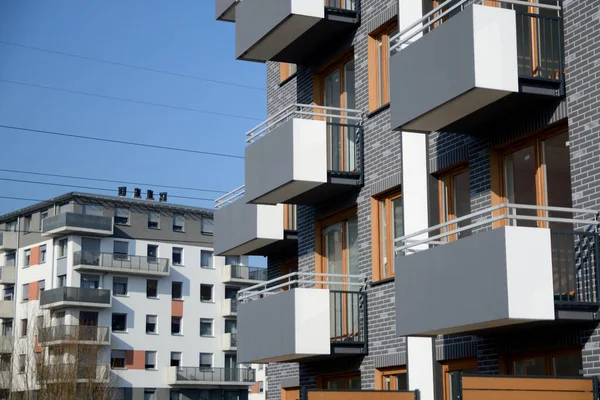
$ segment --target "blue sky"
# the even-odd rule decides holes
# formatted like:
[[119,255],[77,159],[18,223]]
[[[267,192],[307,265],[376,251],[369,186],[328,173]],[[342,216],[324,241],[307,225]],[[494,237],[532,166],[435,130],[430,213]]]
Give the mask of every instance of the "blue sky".
[[[0,79],[217,112],[239,115],[254,119],[233,118],[73,94],[0,82],[0,124],[208,151],[244,155],[244,133],[266,117],[266,91],[246,89],[90,61],[22,48],[0,43]],[[215,21],[213,0],[46,0],[24,1],[0,1],[0,40],[45,49],[263,88],[265,84],[265,65],[234,60],[234,24]],[[229,191],[243,183],[243,160],[102,143],[4,129],[0,128],[0,168],[201,188]],[[8,196],[44,199],[76,189],[0,181],[0,196]],[[54,178],[44,178],[52,182],[117,189],[117,184],[91,182]],[[25,201],[0,199],[0,214],[31,204]],[[215,198],[216,194],[168,189],[171,195]],[[0,172],[0,178],[44,181],[43,177]],[[170,198],[172,202],[212,208],[212,202]],[[160,190],[160,186],[141,188]]]

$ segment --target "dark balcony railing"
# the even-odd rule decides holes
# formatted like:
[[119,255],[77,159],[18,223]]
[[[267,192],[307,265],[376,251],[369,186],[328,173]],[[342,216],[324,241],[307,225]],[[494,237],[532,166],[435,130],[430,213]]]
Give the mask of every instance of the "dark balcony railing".
[[262,281],[267,280],[267,269],[265,268],[252,267],[237,265],[231,265],[231,279],[242,279],[257,280]]
[[106,253],[82,251],[78,251],[74,253],[74,266],[78,266],[83,265],[129,270],[153,272],[162,272],[167,273],[169,270],[169,259],[163,258]]
[[44,219],[42,225],[42,233],[46,233],[64,227],[88,229],[94,230],[111,232],[113,227],[113,221],[112,217],[93,215],[68,212],[50,217]]
[[46,365],[45,368],[48,376],[47,381],[66,381],[76,376],[76,380],[101,381],[105,381],[109,379],[110,367],[106,364],[99,364],[87,365],[79,363],[81,364],[54,364]]
[[177,381],[187,381],[210,382],[228,382],[253,383],[256,381],[255,376],[255,370],[251,369],[231,368],[215,368],[193,367],[179,367],[177,370]]
[[361,171],[360,169],[362,161],[361,152],[362,142],[360,132],[361,134],[360,126],[334,122],[327,122],[327,143],[328,155],[327,160],[329,173],[339,175],[355,175],[359,176]]
[[53,326],[40,329],[38,339],[39,343],[43,343],[59,341],[70,341],[74,342],[83,341],[91,341],[100,343],[109,341],[110,333],[110,327],[78,325],[60,325],[58,326]]
[[366,293],[353,291],[330,290],[330,300],[331,342],[335,344],[355,344],[360,345],[366,343]]
[[71,287],[62,287],[59,288],[43,291],[40,297],[40,306],[61,302],[69,302],[92,303],[110,305],[111,295],[110,290],[102,289],[83,288]]
[[357,9],[357,2],[360,0],[324,0],[324,3],[325,7],[350,11],[356,11]]

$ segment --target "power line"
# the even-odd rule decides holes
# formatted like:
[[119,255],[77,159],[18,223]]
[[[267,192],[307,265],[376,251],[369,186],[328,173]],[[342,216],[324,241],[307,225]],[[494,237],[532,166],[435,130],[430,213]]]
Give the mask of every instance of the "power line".
[[11,80],[4,79],[0,79],[0,82],[2,82],[30,87],[63,92],[65,93],[81,95],[106,99],[133,103],[179,110],[187,111],[232,118],[237,118],[258,121],[262,119],[234,114],[217,112],[199,109],[178,106],[161,103],[158,103],[146,101],[99,94],[93,93],[60,88]]
[[[31,181],[18,179],[4,178],[0,178],[0,181],[16,182],[19,183],[35,184],[51,186],[64,187],[76,188],[90,190],[96,190],[103,191],[114,192],[114,189],[102,188],[86,186],[54,183],[49,182]],[[194,200],[207,201],[214,201],[214,199],[193,197],[174,195],[169,194],[170,197],[175,198]]]
[[231,158],[239,159],[243,159],[245,157],[231,154],[210,152],[190,149],[169,147],[165,146],[155,145],[143,143],[101,138],[89,136],[80,135],[37,129],[27,128],[8,125],[0,125],[0,128],[10,129],[28,132],[38,133],[59,136],[104,142],[126,145],[136,146],[150,148],[183,152]]
[[82,180],[83,180],[112,183],[127,184],[143,186],[158,187],[163,188],[185,190],[206,192],[219,193],[227,193],[229,192],[217,190],[176,186],[165,185],[146,183],[140,183],[125,181],[104,179],[87,177],[65,175],[44,173],[38,172],[4,169],[0,168],[0,172],[5,172],[35,175]]
[[131,68],[157,73],[202,81],[236,87],[264,91],[264,88],[219,80],[205,78],[179,73],[153,68],[106,60],[64,52],[26,45],[10,42],[0,40],[0,43],[11,46],[17,47],[64,56],[70,57],[113,65],[124,67]]
[[0,196],[0,199],[17,200],[23,201],[42,202],[43,202],[47,200],[35,199],[19,197],[4,196]]

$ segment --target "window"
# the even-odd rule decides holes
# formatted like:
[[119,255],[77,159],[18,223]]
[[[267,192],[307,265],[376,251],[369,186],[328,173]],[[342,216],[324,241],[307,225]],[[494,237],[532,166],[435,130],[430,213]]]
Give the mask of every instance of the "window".
[[258,370],[261,371],[264,369],[264,364],[258,364]]
[[290,230],[297,231],[297,205],[285,204],[284,207],[284,230]]
[[[440,223],[448,222],[453,220],[470,214],[470,200],[469,177],[469,171],[468,166],[460,166],[440,176],[438,180]],[[471,220],[465,220],[449,226],[441,231],[441,233],[457,229],[471,224]],[[453,241],[470,235],[470,230],[466,230],[442,239],[444,241]]]
[[45,291],[45,280],[40,280],[38,283],[38,299],[41,298],[41,293]]
[[156,390],[154,389],[144,389],[144,400],[154,400],[156,399],[155,394]]
[[21,319],[21,336],[23,336],[23,337],[27,335],[28,321],[28,319],[24,318],[26,319]]
[[147,286],[146,290],[148,299],[149,298],[158,298],[158,280],[147,279]]
[[214,222],[213,218],[209,217],[202,217],[201,220],[201,233],[207,235],[213,235],[214,231]]
[[406,367],[390,367],[392,368],[376,369],[375,372],[375,390],[395,391],[402,390],[408,390],[407,373]]
[[13,320],[11,319],[3,319],[2,322],[2,336],[8,337],[12,337],[13,335]]
[[67,238],[63,238],[58,241],[58,258],[66,257],[67,256],[68,240]]
[[[9,354],[2,354],[4,355],[0,355],[0,371],[10,371],[11,367],[11,355]],[[9,397],[4,397],[7,398]]]
[[59,326],[60,326],[64,325],[65,313],[65,311],[55,311],[53,314],[54,321],[54,325]]
[[280,68],[280,83],[284,82],[290,78],[297,73],[297,66],[296,64],[288,63],[281,63],[279,64]]
[[361,382],[360,371],[355,371],[355,372],[339,374],[330,375],[319,377],[317,377],[317,386],[319,386],[319,389],[330,390],[361,390]]
[[201,250],[201,267],[204,268],[214,268],[213,259],[213,251],[203,250]]
[[124,350],[111,350],[111,368],[116,369],[121,369],[125,368],[126,362],[126,351]]
[[128,258],[129,250],[129,243],[124,241],[114,241],[113,246],[113,256],[115,260],[125,260]]
[[390,38],[399,32],[396,18],[395,18],[374,32],[369,36],[368,49],[368,71],[369,93],[369,110],[373,111],[389,103],[390,102],[389,81],[390,72],[389,69],[389,62]]
[[158,246],[156,245],[147,245],[147,252],[148,262],[157,262],[158,252]]
[[182,317],[172,317],[171,320],[171,331],[172,335],[181,335],[182,333],[182,326],[181,328],[182,322]]
[[213,360],[213,354],[211,353],[200,353],[200,360],[199,364],[200,368],[212,368]]
[[13,252],[6,252],[5,255],[5,260],[6,266],[16,266],[16,251],[11,251]]
[[211,319],[201,319],[200,322],[200,336],[213,336],[213,320]]
[[84,203],[82,206],[82,214],[102,216],[102,207],[100,204],[94,203]]
[[259,393],[263,393],[264,391],[264,382],[262,381],[260,381],[258,382],[259,386]]
[[582,368],[582,356],[580,347],[571,349],[549,349],[526,353],[506,356],[508,370],[508,374],[519,376],[554,376],[571,377],[580,376],[580,371]]
[[171,390],[170,393],[170,400],[182,400],[182,393],[178,391],[174,390]]
[[157,315],[146,315],[146,333],[157,334]]
[[113,295],[118,296],[124,296],[128,295],[128,278],[126,277],[114,277],[113,280]]
[[31,216],[27,216],[25,217],[24,218],[24,227],[25,233],[29,233],[31,232],[32,224],[32,218]]
[[28,249],[24,251],[24,266],[26,267],[30,266],[31,258],[31,251],[32,250]]
[[14,298],[14,286],[6,286],[5,284],[4,290],[4,294],[3,299],[7,301],[12,301]]
[[183,263],[183,248],[174,247],[172,251],[172,261],[173,265],[176,265],[181,266]]
[[130,211],[129,209],[125,208],[115,208],[114,213],[114,223],[118,225],[129,225]]
[[61,275],[57,277],[58,279],[58,287],[65,287],[67,284],[67,275]]
[[145,354],[145,369],[156,369],[157,361],[157,352],[155,351],[146,351]]
[[358,220],[356,214],[356,207],[340,212],[328,218],[317,221],[315,230],[316,234],[317,252],[320,257],[316,257],[317,261],[316,268],[317,272],[333,274],[351,274],[355,275],[359,274],[358,255]]
[[371,203],[372,209],[372,238],[373,280],[376,281],[394,276],[395,244],[395,240],[404,235],[403,222],[403,207],[401,193],[397,191],[377,198],[373,198]]
[[46,245],[42,245],[41,247],[40,245],[40,264],[45,263],[46,261],[47,247]]
[[200,289],[200,298],[202,302],[212,302],[213,300],[213,285],[207,284],[201,284]]
[[112,331],[115,332],[125,332],[127,329],[127,314],[121,313],[113,313],[112,316]]
[[42,230],[43,222],[49,215],[48,211],[45,211],[40,213],[40,223],[39,227],[40,231]]
[[83,288],[94,289],[98,289],[100,285],[100,279],[99,275],[83,274],[82,273],[81,278],[80,287]]
[[225,256],[225,265],[230,265],[234,266],[241,265],[241,257],[239,256]]
[[158,212],[149,212],[148,215],[148,228],[151,229],[160,229],[160,213]]
[[11,232],[16,232],[17,230],[17,221],[16,219],[6,223],[6,231]]
[[477,365],[477,358],[468,358],[466,359],[458,359],[446,361],[442,363],[442,384],[444,392],[444,400],[451,400],[452,386],[451,373],[456,372],[461,372],[467,374],[476,374],[478,366]]
[[25,373],[25,372],[26,354],[21,354],[19,355],[18,364],[18,370],[21,374]]
[[171,352],[170,365],[172,367],[179,367],[181,364],[182,353],[180,352]]
[[172,299],[177,300],[181,300],[182,298],[182,286],[183,286],[182,282],[178,282],[174,281],[172,283]]
[[184,216],[180,214],[174,214],[173,217],[173,231],[176,232],[183,232],[184,230]]
[[226,319],[225,322],[225,329],[224,333],[228,333],[237,334],[237,320],[235,319]]
[[22,287],[22,301],[28,301],[29,299],[29,283],[27,284],[23,284]]

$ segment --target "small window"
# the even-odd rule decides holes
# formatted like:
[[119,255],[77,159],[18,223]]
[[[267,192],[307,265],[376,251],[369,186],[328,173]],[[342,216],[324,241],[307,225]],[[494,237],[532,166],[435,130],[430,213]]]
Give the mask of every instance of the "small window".
[[157,315],[146,315],[146,333],[149,334],[156,334],[158,333],[157,328],[157,319],[158,319]]
[[258,382],[259,386],[259,393],[263,393],[264,391],[264,385],[263,381],[260,381]]
[[61,275],[57,277],[58,279],[58,287],[65,287],[67,284],[67,275]]
[[407,371],[406,367],[389,367],[391,368],[377,369],[375,375],[377,381],[376,384],[376,388],[380,387],[380,390],[389,391],[393,391],[408,390]]
[[38,283],[38,300],[41,296],[41,293],[45,291],[45,280],[40,280]]
[[26,354],[21,354],[19,355],[18,366],[18,370],[20,374],[26,373],[25,372]]
[[213,235],[214,231],[214,222],[213,218],[207,217],[202,217],[201,220],[201,233],[207,235]]
[[43,222],[49,215],[48,211],[45,211],[40,213],[40,223],[39,227],[40,231],[42,230]]
[[117,260],[126,260],[128,259],[129,249],[129,242],[121,241],[114,241],[113,246],[113,257]]
[[180,214],[174,214],[173,217],[173,231],[176,232],[183,232],[184,230],[184,216]]
[[264,369],[264,364],[258,364],[258,370],[261,371]]
[[296,64],[288,63],[281,63],[279,64],[280,68],[280,83],[284,82],[297,73],[297,66]]
[[100,275],[82,274],[81,277],[80,287],[82,288],[93,289],[98,289],[100,286]]
[[115,208],[114,213],[114,223],[118,225],[129,225],[130,211],[129,209],[125,208]]
[[204,268],[214,268],[213,257],[213,251],[203,250],[201,250],[201,267]]
[[212,368],[213,362],[213,354],[211,353],[200,353],[200,360],[199,364],[200,368]]
[[160,229],[160,213],[158,212],[149,212],[148,215],[148,228],[151,229]]
[[394,19],[369,36],[368,50],[369,66],[368,74],[369,92],[369,110],[373,111],[389,103],[390,102],[389,81],[390,72],[389,71],[389,61],[390,39],[398,33],[398,25],[395,17]]
[[14,300],[14,286],[6,286],[5,284],[4,288],[4,292],[3,299],[6,301],[10,301]]
[[170,393],[170,400],[183,400],[181,392],[176,390],[171,390]]
[[147,282],[147,286],[146,290],[148,299],[149,298],[158,298],[158,280],[148,279]]
[[16,219],[6,223],[6,231],[11,232],[16,232],[17,230],[17,221]]
[[113,280],[113,295],[118,296],[124,296],[128,295],[128,278],[126,277],[114,277]]
[[[440,218],[440,223],[445,223],[466,216],[471,213],[470,199],[469,172],[468,166],[460,166],[439,177],[438,183]],[[471,220],[467,219],[440,230],[440,234],[452,230],[463,228],[471,224]],[[471,229],[465,229],[457,234],[442,238],[441,241],[452,241],[469,236],[471,233]]]
[[174,335],[181,335],[182,333],[182,317],[172,317],[171,322],[171,333]]
[[174,281],[172,283],[172,299],[175,300],[180,300],[183,298],[182,293],[183,283]]
[[158,253],[158,246],[156,245],[147,245],[147,253],[148,261],[151,262],[155,262],[157,261]]
[[5,260],[6,266],[16,266],[16,251],[11,251],[13,252],[6,252],[5,255]]
[[211,319],[201,319],[200,322],[200,336],[209,336],[207,337],[213,336],[213,320]]
[[172,367],[180,367],[181,364],[182,354],[181,352],[171,352],[170,365]]
[[207,284],[201,284],[200,290],[201,292],[200,296],[202,302],[212,302],[213,300],[213,285]]
[[58,241],[58,258],[66,257],[67,255],[68,244],[68,240],[67,238],[63,238]]
[[101,216],[102,214],[103,207],[99,204],[95,203],[84,203],[82,207],[82,210],[83,214],[90,215],[94,215]]
[[144,389],[144,400],[156,400],[156,399],[155,395],[156,391],[155,389]]
[[21,319],[21,336],[23,337],[27,336],[28,326],[28,319],[24,318],[26,319]]
[[181,266],[183,263],[183,248],[174,247],[172,251],[172,261],[173,265]]
[[113,313],[112,316],[112,331],[115,332],[125,332],[127,329],[127,314],[121,313]]
[[28,301],[29,299],[29,283],[27,284],[23,284],[22,287],[22,301]]
[[126,352],[125,350],[112,350],[111,353],[111,368],[116,369],[121,369],[125,368]]
[[234,266],[241,265],[241,257],[239,256],[226,256],[225,259],[225,265],[229,265]]
[[32,250],[28,249],[24,251],[24,266],[26,267],[30,266],[31,258],[31,251]]
[[13,335],[13,320],[11,319],[3,319],[2,322],[2,336],[7,337],[12,337]]
[[372,230],[373,272],[373,281],[389,278],[394,276],[395,247],[396,240],[404,235],[403,218],[403,204],[400,192],[394,192],[372,200],[372,209],[373,217],[376,218],[372,224]]
[[25,233],[29,233],[31,232],[32,224],[32,217],[30,216],[26,216],[24,219],[24,227]]
[[46,261],[47,247],[46,245],[42,245],[41,247],[40,245],[40,264],[45,263]]
[[145,369],[152,369],[152,370],[156,369],[157,363],[157,352],[155,351],[146,351],[145,354]]

